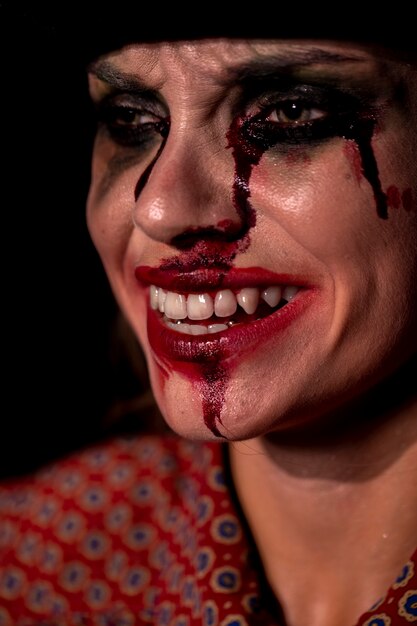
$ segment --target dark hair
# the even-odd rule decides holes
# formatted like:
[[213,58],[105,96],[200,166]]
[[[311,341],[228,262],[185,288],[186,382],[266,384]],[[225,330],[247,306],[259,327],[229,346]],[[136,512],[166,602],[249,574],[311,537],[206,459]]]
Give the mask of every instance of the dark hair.
[[238,6],[224,14],[222,5],[213,3],[200,6],[196,15],[191,8],[172,3],[158,10],[152,5],[121,0],[117,2],[89,2],[87,7],[73,3],[50,3],[43,1],[2,0],[0,7],[4,19],[23,25],[37,33],[39,38],[48,33],[62,44],[69,45],[72,57],[87,60],[132,42],[145,41],[181,40],[218,37],[235,38],[283,38],[344,40],[381,45],[407,53],[415,53],[417,49],[417,39],[415,25],[409,14],[409,5],[403,0],[396,3],[394,11],[391,7],[363,11],[363,7],[354,7],[351,3],[318,10],[316,6],[295,11],[293,5],[244,9]]

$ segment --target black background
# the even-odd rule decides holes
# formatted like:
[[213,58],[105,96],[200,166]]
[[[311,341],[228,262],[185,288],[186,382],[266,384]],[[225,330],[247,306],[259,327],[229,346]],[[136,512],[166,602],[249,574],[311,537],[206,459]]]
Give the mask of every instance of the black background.
[[109,359],[110,328],[116,314],[116,308],[98,257],[90,241],[85,224],[84,209],[89,180],[89,164],[94,123],[86,92],[85,74],[82,62],[76,55],[77,41],[74,37],[73,48],[63,46],[55,34],[30,20],[7,16],[7,20],[0,14],[0,82],[1,282],[1,371],[3,403],[1,411],[0,472],[4,476],[25,472],[65,452],[100,437],[103,417],[114,394],[114,378]]

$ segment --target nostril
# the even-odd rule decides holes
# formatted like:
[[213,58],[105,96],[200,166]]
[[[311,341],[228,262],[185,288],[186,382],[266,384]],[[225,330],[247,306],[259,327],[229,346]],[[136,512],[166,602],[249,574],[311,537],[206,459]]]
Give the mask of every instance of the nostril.
[[244,233],[241,224],[230,220],[222,220],[217,226],[195,227],[189,228],[172,238],[170,244],[180,250],[188,250],[194,247],[198,241],[203,241],[230,242],[235,241],[241,237]]

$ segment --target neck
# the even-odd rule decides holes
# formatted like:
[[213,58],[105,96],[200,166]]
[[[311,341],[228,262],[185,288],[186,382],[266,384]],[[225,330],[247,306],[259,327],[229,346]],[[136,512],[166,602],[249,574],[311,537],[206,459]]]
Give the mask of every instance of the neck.
[[[288,626],[299,626],[307,621],[312,626],[350,626],[385,593],[415,549],[417,530],[417,513],[415,505],[417,498],[417,399],[409,400],[399,409],[389,411],[377,419],[366,403],[355,407],[355,414],[332,417],[332,424],[298,432],[275,433],[230,446],[231,468],[238,496],[258,547],[268,580],[283,609]],[[302,588],[303,603],[298,602]]]

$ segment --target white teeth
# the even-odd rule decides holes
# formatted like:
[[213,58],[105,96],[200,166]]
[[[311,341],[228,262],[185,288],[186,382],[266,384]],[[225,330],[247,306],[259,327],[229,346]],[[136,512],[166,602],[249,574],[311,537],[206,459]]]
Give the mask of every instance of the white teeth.
[[191,332],[191,325],[180,323],[182,324],[173,324],[173,329],[181,333],[186,334],[190,334]]
[[186,295],[173,292],[151,285],[150,290],[150,304],[151,308],[165,314],[165,323],[171,328],[181,333],[196,335],[221,332],[242,320],[229,320],[225,323],[219,323],[215,320],[210,320],[216,323],[198,324],[188,324],[180,321],[186,319],[199,321],[208,320],[214,315],[218,318],[229,318],[235,314],[238,304],[248,315],[252,315],[257,309],[261,298],[272,308],[276,307],[282,299],[290,302],[300,290],[297,286],[271,286],[262,290],[253,287],[243,288],[235,295],[231,289],[225,289],[218,291],[214,297],[207,293]]
[[214,305],[212,297],[208,294],[189,294],[187,301],[187,312],[189,319],[194,320],[200,320],[209,319],[213,315],[214,309]]
[[166,299],[167,293],[162,289],[158,289],[158,308],[161,313],[165,312],[164,311],[164,304]]
[[228,326],[225,324],[211,324],[207,326],[194,324],[196,325],[181,323],[175,323],[168,321],[166,321],[167,326],[172,329],[183,334],[200,335],[210,334],[222,331],[227,330]]
[[210,324],[212,325],[208,325],[208,332],[210,333],[214,333],[223,331],[228,329],[228,326],[225,324]]
[[166,298],[164,304],[164,311],[167,317],[179,320],[187,318],[187,301],[185,296],[183,295],[172,292],[167,292]]
[[243,288],[237,295],[237,300],[238,304],[242,307],[247,314],[253,314],[258,306],[259,300],[259,290],[256,288]]
[[234,294],[231,290],[227,289],[226,290],[222,290],[217,293],[214,300],[214,312],[216,316],[221,317],[227,317],[234,314],[237,308],[237,302],[236,298]]
[[284,288],[282,295],[283,299],[284,299],[288,302],[290,302],[298,292],[299,290],[300,289],[294,286],[288,286]]
[[158,288],[153,285],[151,285],[150,290],[150,303],[151,307],[154,311],[158,309]]
[[269,287],[261,292],[261,297],[269,306],[273,307],[277,306],[281,299],[281,289],[278,285],[273,287]]
[[193,335],[201,335],[206,334],[208,333],[208,329],[206,326],[200,325],[189,325],[190,330],[189,332]]

